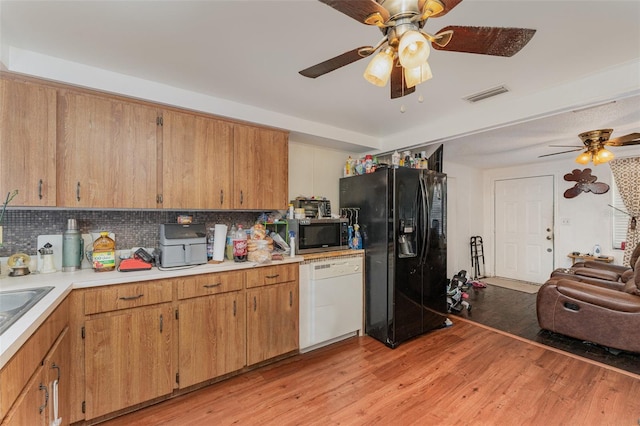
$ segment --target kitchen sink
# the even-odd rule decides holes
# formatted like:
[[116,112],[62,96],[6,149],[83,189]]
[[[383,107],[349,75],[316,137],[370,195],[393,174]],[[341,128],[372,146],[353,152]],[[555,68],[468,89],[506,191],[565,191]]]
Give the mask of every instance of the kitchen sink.
[[47,286],[49,287],[43,287],[28,289],[16,290],[0,291],[0,335],[49,292],[55,287]]

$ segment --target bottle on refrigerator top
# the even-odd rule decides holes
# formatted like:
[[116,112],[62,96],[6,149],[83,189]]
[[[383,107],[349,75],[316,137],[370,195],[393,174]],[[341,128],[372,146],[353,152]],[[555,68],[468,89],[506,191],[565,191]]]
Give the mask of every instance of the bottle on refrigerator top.
[[400,158],[401,160],[400,154],[399,154],[396,149],[392,155],[392,164],[394,168],[398,168],[400,165]]
[[374,170],[372,170],[373,166],[373,159],[372,155],[368,154],[367,154],[365,158],[365,173],[370,173]]
[[347,160],[346,160],[344,172],[344,177],[348,177],[353,175],[353,161],[350,155]]
[[209,228],[209,230],[207,236],[206,251],[207,255],[207,259],[210,260],[213,258],[214,235],[214,228]]
[[95,240],[93,244],[92,263],[95,272],[102,272],[111,271],[115,270],[115,241],[108,236],[108,232],[104,231],[100,233],[100,237]]
[[247,235],[245,231],[242,227],[242,225],[238,225],[238,228],[235,235],[232,240],[233,244],[233,260],[236,262],[245,262],[247,259]]
[[227,234],[226,238],[225,253],[226,257],[229,261],[234,259],[233,252],[233,239],[235,235],[236,231],[236,227],[233,223]]

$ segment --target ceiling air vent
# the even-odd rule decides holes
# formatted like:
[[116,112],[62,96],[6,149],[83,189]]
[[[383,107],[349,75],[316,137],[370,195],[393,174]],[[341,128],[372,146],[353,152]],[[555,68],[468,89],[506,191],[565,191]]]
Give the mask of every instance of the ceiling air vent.
[[509,90],[506,86],[502,85],[468,96],[463,99],[473,103],[495,96],[505,93],[509,92]]

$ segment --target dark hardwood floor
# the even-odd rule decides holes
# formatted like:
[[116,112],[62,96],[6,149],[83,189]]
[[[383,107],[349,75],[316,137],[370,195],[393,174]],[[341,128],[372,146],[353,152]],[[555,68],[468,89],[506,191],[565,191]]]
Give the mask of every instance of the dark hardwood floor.
[[453,316],[457,316],[533,341],[630,372],[640,375],[640,354],[636,354],[624,352],[616,353],[600,346],[540,329],[538,325],[536,313],[536,294],[530,294],[487,284],[487,288],[470,288],[466,291],[470,296],[468,300],[472,307],[469,312],[465,311]]

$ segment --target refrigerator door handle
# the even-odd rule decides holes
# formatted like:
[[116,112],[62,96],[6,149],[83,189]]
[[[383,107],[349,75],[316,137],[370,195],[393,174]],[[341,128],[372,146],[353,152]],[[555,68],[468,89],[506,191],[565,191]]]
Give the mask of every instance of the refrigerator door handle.
[[424,176],[421,174],[419,179],[421,196],[421,209],[422,235],[422,244],[420,258],[420,264],[424,264],[426,262],[426,258],[428,251],[429,240],[428,221],[428,202],[427,195],[426,184],[424,180]]

